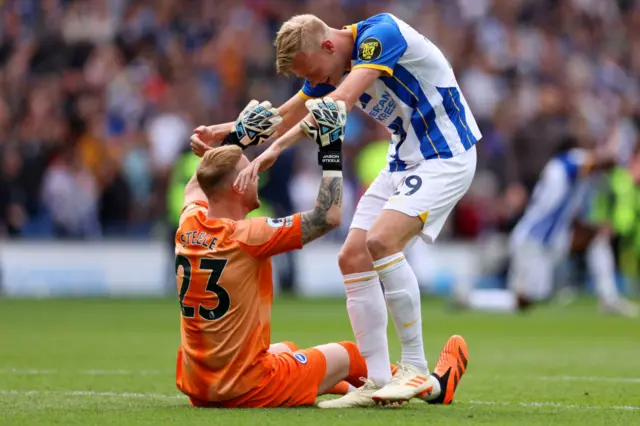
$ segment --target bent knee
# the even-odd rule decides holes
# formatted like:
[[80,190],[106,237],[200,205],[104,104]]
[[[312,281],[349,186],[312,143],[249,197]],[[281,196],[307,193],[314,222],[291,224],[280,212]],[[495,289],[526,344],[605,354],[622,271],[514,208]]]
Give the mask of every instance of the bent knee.
[[387,255],[390,250],[391,252],[388,242],[380,235],[373,235],[369,235],[366,241],[367,248],[373,259],[378,259]]
[[371,257],[366,248],[366,247],[357,248],[353,247],[343,247],[338,254],[338,264],[343,274],[349,274],[370,271],[372,268],[372,262]]

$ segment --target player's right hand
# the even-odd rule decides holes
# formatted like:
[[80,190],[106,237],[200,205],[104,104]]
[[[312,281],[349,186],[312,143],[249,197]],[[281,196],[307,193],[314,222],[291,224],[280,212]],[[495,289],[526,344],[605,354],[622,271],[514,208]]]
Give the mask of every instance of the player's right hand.
[[199,157],[203,156],[205,152],[212,148],[215,143],[220,143],[228,132],[229,131],[216,131],[217,126],[200,126],[195,129],[190,139],[190,146],[193,153]]

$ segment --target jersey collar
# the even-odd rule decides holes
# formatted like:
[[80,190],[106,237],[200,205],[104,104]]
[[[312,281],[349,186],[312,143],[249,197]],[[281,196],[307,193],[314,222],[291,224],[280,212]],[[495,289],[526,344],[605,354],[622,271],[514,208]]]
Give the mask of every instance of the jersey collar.
[[[357,37],[357,23],[354,23],[354,24],[343,26],[342,29],[351,29],[353,39],[354,43],[354,47],[352,53],[352,60],[355,60],[357,55],[357,47],[355,44]],[[347,71],[351,71],[351,66],[347,67]]]
[[351,29],[354,42],[355,42],[357,35],[357,23],[353,23],[355,24],[345,26],[344,25],[342,29]]

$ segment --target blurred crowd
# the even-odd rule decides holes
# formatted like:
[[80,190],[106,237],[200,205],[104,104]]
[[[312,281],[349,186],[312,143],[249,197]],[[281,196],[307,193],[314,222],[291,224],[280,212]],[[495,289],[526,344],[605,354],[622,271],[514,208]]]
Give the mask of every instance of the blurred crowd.
[[[89,238],[165,238],[175,224],[175,201],[193,163],[189,157],[188,140],[194,126],[233,120],[247,101],[254,98],[279,105],[299,90],[300,80],[275,75],[273,37],[280,24],[296,13],[314,13],[336,28],[388,11],[411,25],[444,50],[485,137],[479,142],[479,165],[474,185],[456,209],[443,238],[470,239],[512,227],[542,167],[554,152],[561,136],[570,131],[588,145],[600,143],[614,127],[621,133],[620,163],[628,161],[637,142],[640,124],[640,1],[630,0],[82,0],[6,0],[0,3],[0,237]],[[318,174],[312,143],[304,143],[284,156],[267,174],[260,189],[268,214],[280,215],[312,206]],[[348,187],[346,204],[352,207],[383,164],[389,134],[356,111],[350,114],[346,147]]]

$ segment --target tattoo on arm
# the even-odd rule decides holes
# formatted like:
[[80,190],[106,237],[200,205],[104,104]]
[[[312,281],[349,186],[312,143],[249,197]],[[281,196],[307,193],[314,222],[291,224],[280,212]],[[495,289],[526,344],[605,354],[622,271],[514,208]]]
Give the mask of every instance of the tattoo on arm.
[[303,244],[310,242],[325,234],[334,228],[335,224],[328,220],[328,212],[334,207],[340,209],[341,205],[342,191],[342,177],[323,177],[315,207],[313,210],[302,213],[301,218]]

